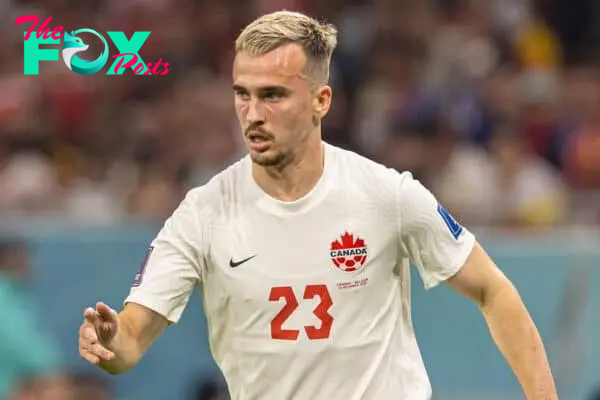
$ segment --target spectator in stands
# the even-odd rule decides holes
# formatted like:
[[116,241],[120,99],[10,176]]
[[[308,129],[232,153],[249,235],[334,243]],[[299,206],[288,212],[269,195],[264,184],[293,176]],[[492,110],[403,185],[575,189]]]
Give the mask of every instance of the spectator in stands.
[[[60,372],[62,365],[61,353],[53,340],[43,327],[41,317],[37,313],[36,307],[28,292],[27,288],[30,271],[30,261],[29,250],[24,242],[14,239],[5,239],[0,242],[0,313],[2,320],[0,327],[0,398],[5,398],[12,393],[19,393],[23,395],[38,387],[38,382],[44,382],[43,387],[60,389],[64,387],[63,382],[64,377]],[[41,400],[45,398],[40,396],[34,398]]]
[[492,141],[491,150],[494,173],[493,179],[494,189],[492,196],[494,214],[494,223],[501,226],[514,228],[525,227],[546,228],[558,225],[564,222],[567,215],[569,198],[567,188],[559,173],[552,168],[545,160],[535,154],[528,142],[518,131],[518,127],[505,126],[499,128]]

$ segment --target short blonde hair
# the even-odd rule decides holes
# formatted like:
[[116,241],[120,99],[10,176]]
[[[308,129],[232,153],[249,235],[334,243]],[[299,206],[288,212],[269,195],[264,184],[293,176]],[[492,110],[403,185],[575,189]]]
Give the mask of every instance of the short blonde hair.
[[235,45],[236,53],[244,51],[257,56],[263,55],[281,46],[291,43],[299,44],[303,49],[307,58],[306,73],[319,83],[324,84],[329,81],[329,69],[331,58],[337,44],[337,28],[331,24],[320,22],[302,13],[287,11],[279,11],[261,16],[246,26],[236,40]]

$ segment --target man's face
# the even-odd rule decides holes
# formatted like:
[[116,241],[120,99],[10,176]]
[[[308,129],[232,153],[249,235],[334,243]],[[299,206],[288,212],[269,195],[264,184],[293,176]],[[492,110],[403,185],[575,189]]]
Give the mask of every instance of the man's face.
[[233,76],[236,112],[243,132],[246,145],[254,162],[263,166],[282,167],[292,162],[298,150],[315,130],[316,123],[329,108],[331,90],[326,86],[316,88],[312,85],[309,77],[305,75],[306,55],[298,44],[287,44],[261,56],[253,56],[243,51],[236,55],[233,67]]

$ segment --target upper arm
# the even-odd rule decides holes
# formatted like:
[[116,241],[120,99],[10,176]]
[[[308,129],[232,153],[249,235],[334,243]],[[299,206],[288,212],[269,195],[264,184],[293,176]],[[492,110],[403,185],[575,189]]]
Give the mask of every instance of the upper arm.
[[128,336],[134,340],[143,354],[160,335],[168,325],[169,321],[162,315],[148,308],[136,303],[127,303],[123,309],[119,314],[119,323],[121,328],[127,331]]
[[204,239],[202,223],[207,221],[200,221],[198,200],[193,192],[190,192],[166,222],[152,243],[126,300],[125,304],[136,303],[161,315],[171,323],[177,323],[194,289],[201,282],[204,268]]
[[495,295],[507,287],[512,286],[506,277],[480,245],[476,243],[470,255],[464,265],[455,275],[448,279],[447,283],[453,290],[474,301],[481,307],[485,307]]
[[453,276],[462,268],[475,245],[475,238],[473,234],[454,220],[448,211],[443,208],[432,193],[408,173],[403,173],[400,179],[397,196],[399,228],[403,250],[417,268],[426,288],[431,288]]

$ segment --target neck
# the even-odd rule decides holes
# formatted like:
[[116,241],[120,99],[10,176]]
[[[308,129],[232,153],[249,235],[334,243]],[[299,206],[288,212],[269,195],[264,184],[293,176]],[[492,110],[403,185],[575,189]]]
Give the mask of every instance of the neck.
[[286,201],[295,201],[307,195],[315,186],[321,177],[324,169],[324,150],[320,137],[316,137],[316,139],[306,142],[302,149],[297,152],[293,161],[282,168],[274,167],[264,167],[253,163],[252,170],[253,176],[258,186],[267,194],[279,200]]

